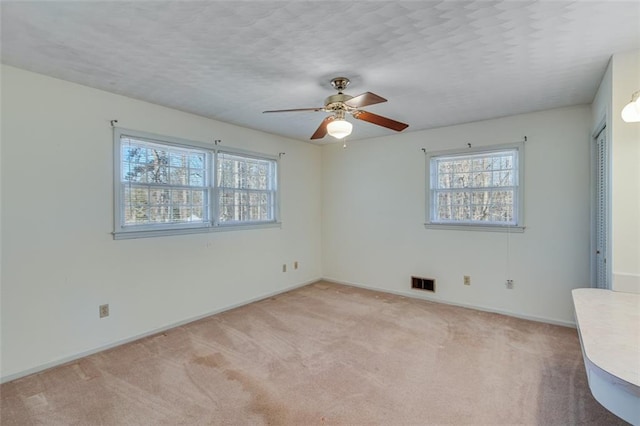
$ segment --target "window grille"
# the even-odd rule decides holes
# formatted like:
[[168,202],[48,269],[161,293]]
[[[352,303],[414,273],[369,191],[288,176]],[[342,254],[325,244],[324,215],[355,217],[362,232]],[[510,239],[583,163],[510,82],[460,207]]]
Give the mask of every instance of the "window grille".
[[209,222],[208,181],[208,156],[207,151],[174,147],[150,142],[143,139],[124,136],[120,141],[122,151],[121,186],[123,217],[123,227],[159,224],[204,223]]
[[116,181],[115,211],[116,223],[114,232],[115,238],[131,238],[208,231],[219,227],[248,226],[261,226],[277,224],[277,159],[260,154],[217,148],[194,142],[121,129],[114,129]]
[[432,226],[460,225],[490,227],[522,227],[522,144],[514,146],[494,148],[434,153],[427,153],[428,181],[427,208],[427,225]]

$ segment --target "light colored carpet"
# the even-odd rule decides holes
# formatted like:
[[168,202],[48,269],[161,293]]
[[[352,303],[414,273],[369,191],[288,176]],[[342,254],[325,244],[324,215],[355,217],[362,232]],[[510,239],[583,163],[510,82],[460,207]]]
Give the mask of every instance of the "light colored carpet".
[[237,425],[319,425],[323,424],[376,425],[476,424],[603,425],[625,424],[594,401],[588,388],[576,330],[329,283],[321,282],[217,315],[56,368],[1,385],[1,425]]

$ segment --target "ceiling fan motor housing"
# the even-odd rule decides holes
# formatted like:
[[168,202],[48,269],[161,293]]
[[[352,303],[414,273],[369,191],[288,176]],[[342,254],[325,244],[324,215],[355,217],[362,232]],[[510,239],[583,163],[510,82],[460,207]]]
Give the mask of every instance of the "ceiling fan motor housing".
[[325,99],[325,110],[328,111],[342,110],[346,110],[349,108],[343,103],[353,98],[353,96],[348,95],[340,93],[339,94],[331,95]]

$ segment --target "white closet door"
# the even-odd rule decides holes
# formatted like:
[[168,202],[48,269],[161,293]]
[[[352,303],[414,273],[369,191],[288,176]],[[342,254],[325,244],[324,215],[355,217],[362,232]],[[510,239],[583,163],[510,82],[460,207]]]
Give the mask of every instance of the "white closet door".
[[596,191],[595,202],[595,240],[596,244],[595,251],[595,261],[596,287],[601,288],[610,289],[611,285],[609,277],[609,266],[607,262],[608,250],[608,225],[609,215],[608,202],[609,188],[608,184],[609,162],[605,128],[597,136],[595,142],[595,174]]

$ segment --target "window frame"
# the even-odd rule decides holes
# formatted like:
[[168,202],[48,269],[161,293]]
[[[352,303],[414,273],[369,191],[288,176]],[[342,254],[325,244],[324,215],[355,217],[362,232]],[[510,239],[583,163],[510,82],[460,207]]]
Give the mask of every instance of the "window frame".
[[[223,146],[214,145],[201,142],[118,127],[114,127],[113,135],[114,185],[114,231],[112,232],[114,239],[128,239],[224,231],[281,227],[280,216],[280,171],[279,156],[275,156]],[[202,151],[205,155],[207,176],[205,180],[206,196],[208,200],[208,220],[194,223],[183,223],[124,225],[124,212],[125,204],[123,199],[124,193],[122,182],[122,137],[130,137],[144,142],[157,144],[172,148]],[[261,221],[223,222],[219,221],[219,209],[217,171],[219,153],[225,153],[238,156],[274,162],[275,169],[273,177],[273,220]],[[170,184],[166,188],[172,188]]]
[[[426,177],[425,228],[430,229],[463,230],[505,232],[524,232],[525,228],[524,221],[524,189],[525,185],[524,160],[524,142],[468,148],[425,152]],[[514,216],[516,220],[515,224],[486,223],[476,222],[447,222],[433,221],[435,204],[434,197],[435,192],[432,186],[433,175],[432,166],[432,160],[442,157],[458,156],[462,158],[483,154],[490,155],[497,152],[516,150],[517,177],[518,181],[515,186],[513,207],[515,212]]]
[[242,227],[268,225],[278,223],[279,211],[279,168],[278,157],[267,156],[263,154],[259,154],[252,152],[234,149],[222,148],[215,149],[215,153],[229,154],[233,156],[239,156],[252,159],[273,161],[275,165],[275,172],[272,177],[274,190],[259,190],[262,191],[273,192],[273,204],[271,207],[274,220],[266,221],[254,221],[250,222],[238,221],[231,221],[225,222],[219,221],[220,210],[218,194],[221,190],[226,189],[243,190],[242,188],[222,187],[215,177],[217,177],[218,167],[218,155],[214,155],[214,161],[212,166],[212,170],[214,181],[211,185],[214,199],[212,202],[215,206],[212,210],[216,213],[216,217],[212,219],[213,226],[219,228],[232,227]]

